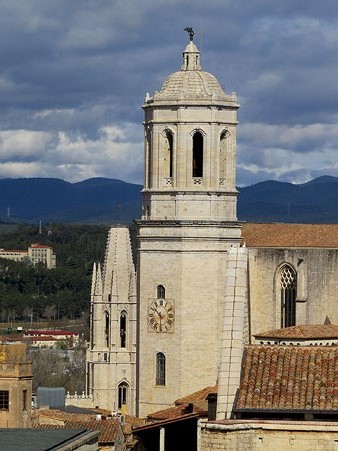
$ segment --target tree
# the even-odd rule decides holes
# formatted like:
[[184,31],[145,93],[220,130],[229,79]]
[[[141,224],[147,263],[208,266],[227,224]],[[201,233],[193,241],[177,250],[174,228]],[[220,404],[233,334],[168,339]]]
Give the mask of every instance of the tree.
[[44,314],[43,315],[46,319],[50,321],[51,320],[56,318],[57,310],[55,305],[47,305],[44,310]]
[[36,391],[39,386],[50,387],[64,387],[68,391],[72,393],[76,392],[81,393],[85,388],[85,349],[80,348],[72,350],[43,349],[31,350],[30,357],[32,361],[33,385],[33,391]]

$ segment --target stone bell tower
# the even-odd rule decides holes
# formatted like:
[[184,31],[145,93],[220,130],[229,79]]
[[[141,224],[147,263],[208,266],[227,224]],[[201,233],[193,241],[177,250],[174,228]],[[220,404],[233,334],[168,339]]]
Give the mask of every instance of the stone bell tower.
[[219,358],[219,346],[221,334],[221,321],[226,290],[225,275],[226,268],[225,259],[230,246],[240,246],[240,227],[236,215],[237,190],[235,184],[237,111],[239,107],[235,93],[226,95],[215,76],[202,70],[199,50],[193,41],[193,30],[188,28],[190,40],[184,51],[181,70],[173,73],[165,81],[160,91],[156,91],[152,97],[147,93],[143,107],[145,114],[145,157],[142,217],[138,222],[139,233],[138,286],[138,372],[137,403],[139,416],[170,406],[174,400],[203,387],[216,383]]
[[101,272],[101,266],[94,264],[92,282],[90,312],[90,341],[86,356],[87,376],[86,386],[87,394],[92,396],[93,406],[131,414],[135,414],[135,394],[136,354],[136,280],[128,228],[120,226],[110,228],[108,235],[104,265]]

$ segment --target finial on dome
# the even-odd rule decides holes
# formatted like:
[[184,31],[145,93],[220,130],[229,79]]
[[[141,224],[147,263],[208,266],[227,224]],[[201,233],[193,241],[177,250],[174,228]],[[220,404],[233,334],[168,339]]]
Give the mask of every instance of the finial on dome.
[[184,30],[188,32],[190,39],[190,41],[186,47],[183,53],[183,63],[181,69],[182,70],[201,70],[200,59],[200,53],[198,49],[193,41],[194,32],[192,27],[186,27]]
[[192,27],[187,27],[183,30],[186,31],[187,31],[189,35],[190,39],[190,41],[193,41],[194,32]]

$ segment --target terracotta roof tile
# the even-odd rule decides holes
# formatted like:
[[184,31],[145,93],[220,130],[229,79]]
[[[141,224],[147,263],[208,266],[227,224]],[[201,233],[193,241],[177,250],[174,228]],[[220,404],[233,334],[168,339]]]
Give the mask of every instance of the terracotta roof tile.
[[[99,443],[110,443],[115,441],[120,425],[118,418],[113,418],[97,420],[94,418],[96,417],[95,413],[91,414],[77,414],[51,409],[39,409],[33,411],[33,427],[36,428],[55,428],[53,427],[71,429],[93,429],[99,431]],[[49,424],[44,423],[46,418],[52,420],[47,423]]]
[[334,338],[338,339],[338,325],[330,324],[325,325],[303,325],[293,326],[276,330],[269,331],[261,333],[258,333],[254,335],[257,339],[260,338],[285,339],[302,339],[306,340],[313,339],[326,339]]
[[190,394],[175,401],[175,405],[178,405],[186,403],[195,403],[199,401],[203,401],[207,399],[207,396],[211,393],[215,393],[216,389],[217,391],[217,386],[209,386]]
[[130,425],[132,427],[136,427],[143,426],[146,422],[144,418],[142,418],[130,415],[126,415],[125,418],[125,423]]
[[201,415],[207,415],[208,405],[207,396],[211,393],[217,392],[217,386],[208,386],[196,392],[190,394],[175,401],[175,406],[167,409],[152,413],[147,418],[151,421],[158,421],[162,420],[178,418],[185,415],[193,413],[197,413]]
[[70,429],[80,429],[99,430],[99,444],[107,443],[111,443],[115,442],[118,432],[121,426],[118,419],[112,419],[98,420],[92,419],[88,420],[84,420],[80,418],[75,418],[71,420],[67,420],[65,424],[65,428]]
[[42,409],[37,409],[33,410],[33,415],[41,425],[43,417],[44,418],[47,418],[53,420],[53,419],[64,422],[68,420],[72,420],[74,417],[81,418],[86,420],[90,420],[95,418],[96,417],[96,413],[100,413],[98,412],[93,412],[93,414],[76,414],[63,411],[54,409],[48,409],[40,408]]
[[247,247],[281,247],[285,248],[300,247],[329,248],[338,248],[338,224],[297,224],[275,223],[244,223],[242,226],[242,232],[243,240]]
[[207,415],[207,401],[204,406],[200,406],[195,404],[192,405],[192,410],[189,410],[189,403],[181,404],[178,406],[156,412],[148,415],[147,419],[151,421],[156,421],[172,419],[183,417],[186,415],[191,415],[192,413],[204,415]]
[[238,399],[235,410],[299,410],[303,411],[320,410],[329,412],[338,408],[338,346],[281,346],[277,345],[269,346],[250,345],[246,348],[244,358]]

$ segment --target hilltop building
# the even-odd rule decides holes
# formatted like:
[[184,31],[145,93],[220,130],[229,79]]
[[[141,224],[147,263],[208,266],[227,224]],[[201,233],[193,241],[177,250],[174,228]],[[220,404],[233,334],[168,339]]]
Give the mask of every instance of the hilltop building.
[[27,359],[26,345],[22,343],[0,344],[0,428],[31,428],[31,410],[32,388],[32,367],[31,362]]
[[[94,395],[94,406],[116,409],[126,402],[128,412],[144,416],[173,406],[174,401],[203,388],[218,383],[216,413],[217,421],[227,421],[242,409],[252,408],[250,387],[241,385],[244,356],[252,355],[253,363],[258,358],[256,348],[251,352],[255,336],[263,332],[300,325],[338,324],[336,303],[338,288],[338,225],[262,224],[239,224],[236,215],[236,137],[238,104],[235,93],[226,94],[214,76],[202,70],[199,50],[191,39],[184,51],[181,70],[167,77],[160,91],[151,96],[147,94],[143,108],[145,112],[145,165],[142,216],[137,222],[139,243],[136,280],[131,257],[130,243],[127,229],[115,228],[110,229],[103,272],[98,265],[94,269],[91,304],[91,344],[87,355],[88,375],[88,391]],[[298,351],[306,373],[318,356],[307,349]],[[237,396],[239,388],[248,390],[249,396],[239,405]],[[260,352],[269,360],[274,352],[262,348]],[[335,386],[338,376],[334,374],[328,385]],[[336,387],[333,391],[334,401],[329,409],[338,401]]]
[[22,261],[27,259],[34,265],[41,263],[45,265],[49,269],[56,268],[56,255],[53,251],[52,247],[35,243],[28,247],[28,251],[20,250],[10,250],[0,249],[0,258],[16,261]]
[[64,347],[69,349],[78,346],[79,342],[79,334],[71,331],[57,330],[33,330],[29,329],[24,331],[22,339],[30,346],[33,347],[45,348],[46,347],[51,348],[64,346]]

